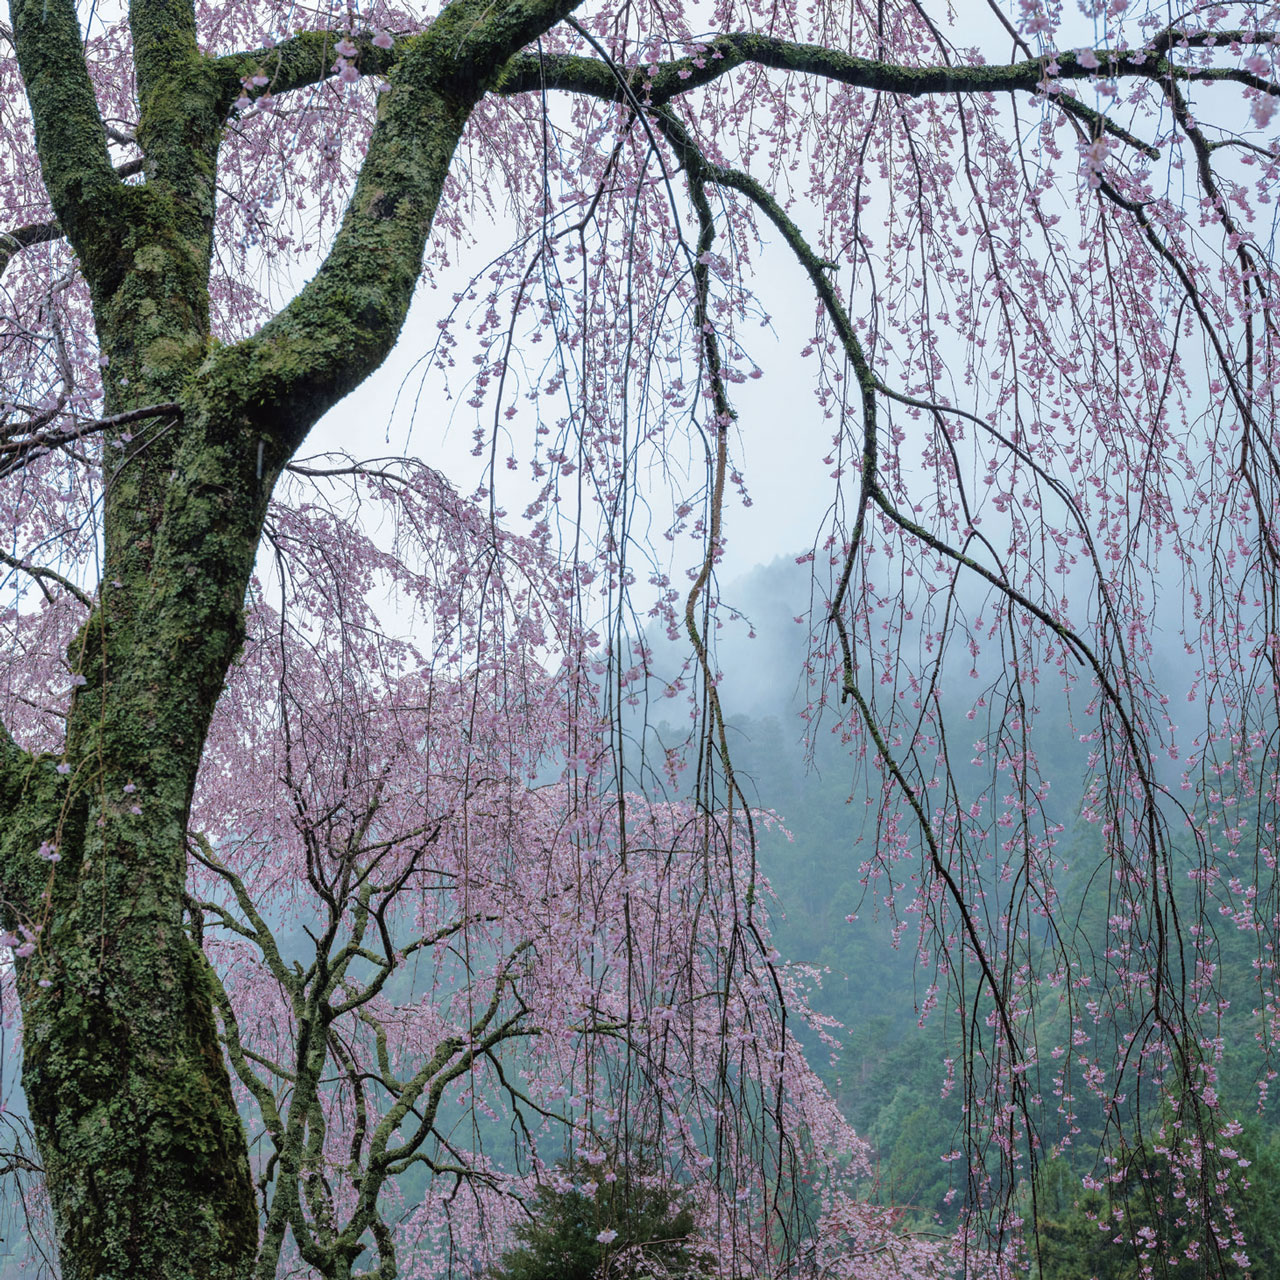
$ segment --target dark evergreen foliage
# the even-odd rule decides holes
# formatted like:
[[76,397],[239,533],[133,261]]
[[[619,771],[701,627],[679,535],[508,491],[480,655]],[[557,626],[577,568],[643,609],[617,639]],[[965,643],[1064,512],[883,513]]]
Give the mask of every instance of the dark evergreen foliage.
[[559,1178],[542,1183],[530,1207],[530,1219],[517,1233],[521,1243],[506,1253],[491,1280],[638,1280],[642,1277],[696,1278],[711,1266],[709,1255],[696,1244],[694,1215],[682,1188],[654,1172],[652,1161],[641,1161],[617,1168],[607,1163],[593,1165],[579,1158],[558,1167]]

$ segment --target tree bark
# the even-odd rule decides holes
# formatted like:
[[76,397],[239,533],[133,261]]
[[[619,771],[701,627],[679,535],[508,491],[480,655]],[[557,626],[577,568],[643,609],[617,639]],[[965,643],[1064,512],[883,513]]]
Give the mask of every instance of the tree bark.
[[110,166],[72,0],[14,0],[14,31],[47,191],[88,283],[107,372],[107,413],[174,401],[183,411],[104,448],[104,576],[88,619],[67,654],[74,684],[62,756],[30,757],[0,726],[0,914],[7,929],[28,929],[35,949],[17,962],[24,1026],[23,1080],[51,1198],[64,1280],[227,1280],[252,1274],[260,1234],[246,1145],[216,1030],[207,973],[183,923],[187,819],[205,737],[226,673],[242,641],[244,600],[273,483],[314,422],[382,362],[399,336],[452,154],[472,109],[510,56],[572,9],[577,0],[455,1],[424,34],[404,42],[348,213],[321,272],[288,307],[256,336],[225,349],[210,343],[208,292],[218,145],[239,80],[197,49],[194,9],[186,0],[136,0],[131,9],[146,184],[126,187]]

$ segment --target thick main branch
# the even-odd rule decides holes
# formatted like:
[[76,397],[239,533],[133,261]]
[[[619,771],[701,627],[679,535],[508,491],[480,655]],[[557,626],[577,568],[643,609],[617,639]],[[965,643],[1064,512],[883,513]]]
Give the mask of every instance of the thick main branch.
[[[1188,68],[1171,61],[1160,48],[1131,54],[1094,50],[1095,68],[1086,65],[1075,51],[1007,64],[910,66],[861,57],[830,48],[751,33],[729,33],[708,38],[693,55],[636,69],[627,84],[604,62],[589,57],[564,54],[522,55],[510,61],[496,89],[503,94],[552,88],[621,101],[634,94],[647,104],[661,105],[674,97],[710,83],[744,64],[814,75],[851,86],[912,97],[950,93],[1041,92],[1049,81],[1077,81],[1116,77],[1164,80],[1230,80],[1277,95],[1280,88],[1246,71],[1233,68]],[[1275,43],[1280,34],[1255,32],[1255,43]],[[1048,74],[1051,60],[1058,65],[1053,75]]]
[[574,9],[581,0],[520,0],[495,13],[479,0],[457,0],[422,34],[407,40],[379,106],[379,117],[346,215],[323,266],[298,297],[253,338],[219,352],[201,374],[200,395],[223,421],[247,421],[261,430],[269,476],[278,473],[312,425],[331,406],[362,383],[391,352],[408,311],[426,242],[454,151],[471,112],[513,54]]
[[73,0],[12,0],[11,9],[15,45],[33,121],[42,174],[57,220],[90,271],[101,256],[102,233],[115,228],[121,216],[121,185],[109,158],[106,136],[84,56],[80,29]]

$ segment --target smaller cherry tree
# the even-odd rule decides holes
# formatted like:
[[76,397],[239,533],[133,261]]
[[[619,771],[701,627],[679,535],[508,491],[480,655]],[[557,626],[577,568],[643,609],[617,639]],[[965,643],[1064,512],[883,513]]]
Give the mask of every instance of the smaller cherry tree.
[[[429,1276],[494,1265],[567,1151],[576,1167],[626,1167],[631,1151],[653,1151],[656,1177],[685,1189],[693,1250],[718,1275],[779,1274],[821,1255],[848,1275],[944,1266],[947,1252],[910,1240],[853,1194],[870,1161],[807,1065],[790,1027],[807,1015],[802,975],[780,964],[760,908],[770,893],[750,856],[746,817],[625,793],[601,702],[596,638],[575,617],[573,586],[543,546],[507,535],[425,466],[352,464],[296,467],[288,502],[273,507],[267,530],[272,552],[251,592],[246,641],[215,714],[189,822],[186,916],[249,1134],[261,1227],[255,1274]],[[65,684],[60,658],[80,618],[69,592],[11,619],[25,646],[9,674],[28,738],[54,737]],[[32,916],[11,939],[20,965],[41,952],[44,921]],[[148,796],[127,781],[116,803],[144,814]],[[46,852],[51,878],[60,873],[55,847]]]

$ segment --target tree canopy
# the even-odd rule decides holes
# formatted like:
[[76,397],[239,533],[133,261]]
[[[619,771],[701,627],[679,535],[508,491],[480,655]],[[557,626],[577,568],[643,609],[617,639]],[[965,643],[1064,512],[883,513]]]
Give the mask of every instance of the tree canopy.
[[[399,1276],[489,1266],[549,1171],[651,1151],[693,1212],[698,1247],[724,1276],[1016,1270],[1036,1247],[1040,1169],[1091,1130],[1101,1154],[1080,1191],[1123,1199],[1142,1149],[1153,1206],[1130,1241],[1144,1267],[1248,1268],[1229,1190],[1245,1163],[1222,1094],[1227,953],[1248,945],[1257,1106],[1266,1104],[1280,1009],[1275,974],[1280,452],[1276,429],[1277,9],[1257,2],[933,5],[932,0],[497,0],[292,6],[269,0],[134,0],[121,10],[63,0],[11,0],[0,43],[0,910],[38,1172],[63,1277]],[[819,465],[809,563],[808,725],[846,745],[852,805],[830,848],[922,967],[916,1016],[944,1018],[956,1041],[940,1085],[963,1103],[953,1152],[956,1233],[932,1240],[858,1195],[872,1161],[804,1060],[800,1041],[832,1035],[773,941],[755,808],[736,771],[717,637],[741,623],[718,578],[764,457]],[[403,458],[304,457],[312,428],[335,408],[362,457],[367,381],[400,345],[433,367]],[[809,395],[787,386],[785,419],[759,412],[774,347],[758,291],[766,274],[804,296],[813,321],[777,339],[808,361]],[[465,414],[482,478],[452,484],[438,469],[445,427]],[[1073,769],[1097,840],[1067,847],[1051,786]],[[414,296],[461,270],[468,281],[422,325],[406,323]],[[1063,763],[1035,729],[1086,748]]]

